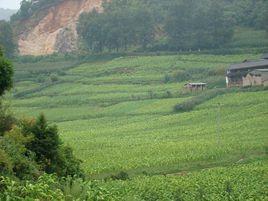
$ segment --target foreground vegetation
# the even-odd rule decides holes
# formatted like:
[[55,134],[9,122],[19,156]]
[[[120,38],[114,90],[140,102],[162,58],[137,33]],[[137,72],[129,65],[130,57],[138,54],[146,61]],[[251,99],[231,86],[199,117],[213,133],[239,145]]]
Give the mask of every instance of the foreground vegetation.
[[192,200],[242,200],[266,200],[268,195],[267,192],[267,168],[268,166],[267,161],[260,161],[249,164],[237,164],[230,167],[225,167],[206,169],[196,172],[183,172],[177,175],[157,176],[141,176],[130,180],[122,181],[123,180],[115,181],[109,180],[105,182],[104,181],[84,182],[80,179],[72,180],[72,184],[68,178],[62,181],[57,181],[56,177],[45,175],[41,177],[36,183],[26,183],[21,186],[16,182],[11,183],[11,180],[0,178],[1,186],[6,186],[6,191],[0,197],[2,199],[6,199],[8,194],[10,199],[15,200],[35,199],[44,200],[134,200]]

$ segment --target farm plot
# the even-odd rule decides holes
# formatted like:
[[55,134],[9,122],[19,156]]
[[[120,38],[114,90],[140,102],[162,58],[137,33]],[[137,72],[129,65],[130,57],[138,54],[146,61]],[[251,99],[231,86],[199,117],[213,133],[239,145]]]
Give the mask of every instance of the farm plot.
[[[240,62],[246,58],[251,59],[257,58],[261,55],[229,55],[225,56],[203,55],[174,55],[170,56],[144,56],[115,58],[109,61],[96,61],[76,66],[62,63],[55,69],[49,68],[44,72],[42,68],[42,63],[35,63],[35,72],[38,72],[40,76],[36,78],[17,64],[16,69],[23,77],[16,82],[15,94],[20,92],[21,96],[13,98],[12,103],[13,109],[23,116],[36,116],[41,112],[45,112],[50,122],[56,122],[59,127],[62,139],[73,147],[76,155],[84,161],[83,166],[89,176],[96,177],[101,177],[120,171],[126,171],[130,174],[140,174],[145,171],[153,174],[167,172],[172,172],[198,166],[204,166],[216,163],[231,163],[241,159],[265,155],[265,149],[268,139],[266,134],[268,130],[267,125],[268,95],[266,91],[226,94],[209,101],[186,113],[176,113],[172,110],[175,105],[196,95],[196,93],[185,92],[183,85],[189,81],[202,81],[207,82],[211,88],[224,86],[224,69],[231,63]],[[35,89],[29,92],[24,93],[27,89]]]

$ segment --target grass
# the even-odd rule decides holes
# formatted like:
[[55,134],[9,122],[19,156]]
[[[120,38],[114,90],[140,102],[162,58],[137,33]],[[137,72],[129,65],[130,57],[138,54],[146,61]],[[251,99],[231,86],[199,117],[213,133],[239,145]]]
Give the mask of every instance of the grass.
[[[56,67],[46,68],[42,61],[37,62],[28,68],[35,69],[37,77],[33,76],[24,65],[15,62],[16,78],[14,93],[22,96],[14,96],[12,102],[13,109],[22,116],[35,116],[42,112],[46,114],[50,122],[55,122],[59,127],[62,139],[73,147],[76,155],[84,161],[83,166],[89,178],[101,179],[122,171],[127,172],[133,179],[126,181],[99,181],[99,185],[108,191],[117,200],[150,200],[169,200],[181,195],[186,200],[196,199],[204,193],[209,197],[205,199],[223,200],[229,198],[224,188],[229,188],[226,182],[230,181],[234,193],[233,197],[237,199],[237,191],[242,193],[240,200],[245,200],[256,194],[261,201],[264,184],[262,179],[263,171],[267,169],[267,155],[268,129],[267,125],[268,97],[267,91],[258,90],[254,91],[238,90],[232,93],[224,93],[202,101],[186,112],[174,112],[174,105],[185,103],[198,97],[203,94],[186,91],[183,86],[186,82],[207,82],[209,86],[208,93],[215,88],[221,88],[224,84],[225,69],[229,64],[243,61],[245,59],[258,59],[260,54],[220,55],[191,55],[141,56],[130,56],[114,58],[103,61],[92,61],[87,63],[76,65],[72,63],[61,64],[53,63]],[[180,83],[174,79],[169,81],[165,80],[166,75],[176,75],[178,71],[192,74],[188,79]],[[50,74],[57,72],[58,82],[48,82]],[[187,176],[178,178],[177,172],[187,172]],[[233,166],[236,162],[241,160],[249,163]],[[248,185],[252,179],[256,189]],[[162,174],[172,174],[168,177],[158,176]],[[44,81],[40,83],[39,77],[45,77]],[[241,171],[247,176],[237,175]],[[245,187],[241,191],[239,183]],[[200,172],[204,167],[209,169]],[[193,196],[188,197],[191,191]],[[141,176],[145,174],[151,176]]]

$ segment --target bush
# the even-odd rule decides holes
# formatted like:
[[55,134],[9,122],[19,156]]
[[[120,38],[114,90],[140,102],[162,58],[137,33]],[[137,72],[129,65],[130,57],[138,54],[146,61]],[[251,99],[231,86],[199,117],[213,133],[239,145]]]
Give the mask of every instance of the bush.
[[33,154],[28,150],[27,149],[25,145],[32,139],[24,136],[19,128],[15,127],[9,132],[5,133],[5,134],[0,140],[0,157],[2,161],[1,165],[1,169],[3,169],[4,173],[8,175],[13,175],[21,179],[32,179],[36,177],[40,174],[39,170],[39,166],[37,164],[34,160]]
[[58,176],[73,176],[84,177],[84,174],[80,167],[82,161],[78,159],[74,156],[73,151],[71,147],[62,145],[59,149],[59,154],[57,162],[57,168],[56,172]]
[[114,175],[113,174],[110,178],[114,180],[128,180],[129,178],[129,177],[128,173],[127,173],[123,171],[119,172],[118,174]]
[[31,135],[33,136],[33,140],[29,143],[27,144],[27,148],[31,151],[35,153],[35,158],[37,162],[41,165],[45,172],[49,173],[53,173],[55,172],[55,168],[54,166],[57,162],[58,155],[58,151],[60,144],[60,140],[58,135],[58,131],[56,126],[52,126],[48,125],[47,121],[44,115],[42,114],[35,120],[29,121],[25,121],[22,123],[23,131],[26,135]]
[[174,108],[175,112],[185,112],[190,111],[196,107],[196,106],[201,104],[208,100],[209,100],[216,97],[216,96],[221,95],[227,92],[227,89],[216,89],[212,90],[209,91],[205,92],[204,92],[192,98],[191,99],[184,102],[175,106]]
[[50,75],[50,81],[53,82],[57,82],[59,79],[57,74],[54,73]]
[[5,134],[3,133],[11,130],[13,125],[15,124],[16,120],[12,115],[9,110],[7,106],[2,105],[1,100],[0,101],[0,136],[2,136]]
[[4,150],[0,149],[0,172],[3,174],[10,174],[8,173],[12,172],[12,162],[9,157],[7,153]]
[[172,92],[170,91],[166,91],[165,99],[166,98],[172,98]]
[[13,71],[12,64],[4,58],[0,56],[0,96],[2,96],[6,90],[7,90],[11,89],[13,82],[12,84]]
[[8,177],[1,176],[0,179],[0,200],[56,200],[54,201],[59,200],[59,201],[64,200],[64,197],[62,191],[58,188],[57,187],[59,184],[56,177],[53,175],[49,175],[45,174],[41,176],[40,176],[36,182],[32,182],[28,181],[24,182],[15,181]]
[[168,75],[167,73],[164,77],[164,83],[167,83],[172,81],[172,76]]
[[44,115],[42,113],[36,120],[26,121],[22,121],[21,124],[23,131],[26,136],[33,136],[33,138],[27,145],[27,149],[34,153],[36,162],[41,165],[41,169],[47,173],[55,173],[59,176],[66,176],[71,175],[71,176],[75,175],[82,176],[83,173],[80,167],[81,161],[75,158],[72,151],[70,147],[65,147],[61,141],[60,141],[57,127],[54,125],[49,125]]
[[61,188],[64,195],[64,200],[68,201],[77,200],[110,200],[112,201],[116,200],[113,194],[108,191],[104,188],[100,187],[96,181],[85,181],[80,178],[72,177],[61,178]]

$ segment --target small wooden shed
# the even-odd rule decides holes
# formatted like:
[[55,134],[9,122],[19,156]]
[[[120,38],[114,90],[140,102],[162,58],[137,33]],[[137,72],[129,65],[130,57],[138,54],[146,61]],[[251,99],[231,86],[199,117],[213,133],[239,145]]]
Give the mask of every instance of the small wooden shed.
[[184,87],[191,91],[202,91],[206,89],[207,87],[207,83],[188,83],[184,85]]

